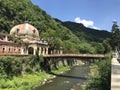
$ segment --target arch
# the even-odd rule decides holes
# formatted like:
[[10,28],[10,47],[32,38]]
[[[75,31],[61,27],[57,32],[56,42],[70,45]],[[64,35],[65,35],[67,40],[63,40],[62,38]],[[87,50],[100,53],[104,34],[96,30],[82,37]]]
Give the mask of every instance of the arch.
[[33,47],[29,47],[28,50],[28,54],[34,54],[34,48]]
[[45,49],[45,53],[46,55],[46,51],[47,51],[45,47],[44,51]]
[[41,54],[43,54],[43,47],[41,47]]

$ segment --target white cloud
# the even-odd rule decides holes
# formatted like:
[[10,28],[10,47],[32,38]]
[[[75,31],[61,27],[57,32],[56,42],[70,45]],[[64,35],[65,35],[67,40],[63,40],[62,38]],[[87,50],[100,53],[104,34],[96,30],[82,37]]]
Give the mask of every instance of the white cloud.
[[96,29],[100,30],[101,29],[95,26],[91,27],[94,29]]
[[77,17],[73,20],[77,23],[82,23],[84,26],[96,29],[101,29],[95,26],[94,25],[94,21],[89,20],[81,19],[78,17]]

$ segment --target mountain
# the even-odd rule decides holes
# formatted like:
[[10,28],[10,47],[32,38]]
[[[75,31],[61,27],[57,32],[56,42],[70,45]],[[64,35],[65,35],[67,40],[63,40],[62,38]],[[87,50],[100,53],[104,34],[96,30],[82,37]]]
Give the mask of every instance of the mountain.
[[111,38],[111,35],[113,35],[109,32],[105,30],[99,30],[85,27],[83,24],[73,22],[69,21],[63,22],[57,19],[54,19],[58,22],[61,22],[63,26],[64,26],[71,30],[75,35],[79,37],[80,40],[85,40],[95,42],[101,42],[107,38]]

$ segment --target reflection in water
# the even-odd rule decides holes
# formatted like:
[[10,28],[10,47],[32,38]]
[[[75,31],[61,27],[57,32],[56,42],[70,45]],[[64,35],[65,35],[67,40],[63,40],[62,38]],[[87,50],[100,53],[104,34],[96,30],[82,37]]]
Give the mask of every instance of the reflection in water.
[[84,84],[82,83],[88,79],[86,78],[89,71],[88,66],[76,66],[74,67],[69,71],[64,74],[61,74],[59,75],[51,72],[50,74],[54,75],[57,77],[52,80],[47,81],[46,84],[42,85],[43,86],[38,87],[35,89],[33,90],[81,90],[81,85]]

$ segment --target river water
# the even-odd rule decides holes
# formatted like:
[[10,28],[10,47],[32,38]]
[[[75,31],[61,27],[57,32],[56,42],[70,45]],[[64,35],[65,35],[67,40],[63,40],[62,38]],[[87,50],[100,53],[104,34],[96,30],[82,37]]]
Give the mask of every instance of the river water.
[[66,73],[58,75],[55,74],[53,75],[56,75],[56,78],[53,79],[46,82],[47,83],[43,85],[38,87],[35,89],[33,90],[82,90],[81,87],[81,86],[83,83],[83,82],[87,80],[87,76],[89,72],[89,67],[85,65],[81,66],[74,66],[71,70],[66,72]]

